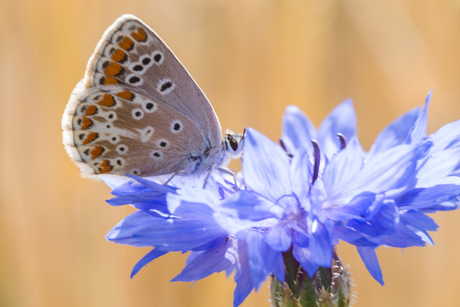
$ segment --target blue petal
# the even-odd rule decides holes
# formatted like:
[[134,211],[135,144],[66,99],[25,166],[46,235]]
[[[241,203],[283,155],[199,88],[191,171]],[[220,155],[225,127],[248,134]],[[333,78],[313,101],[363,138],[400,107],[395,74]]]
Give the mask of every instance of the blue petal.
[[282,254],[280,254],[278,258],[278,260],[274,268],[273,269],[273,273],[274,275],[279,281],[284,282],[285,276],[285,269],[284,260]]
[[125,175],[137,181],[150,189],[155,191],[168,193],[170,192],[172,193],[176,191],[178,189],[174,187],[167,185],[162,185],[149,180],[144,178],[139,177],[132,175]]
[[338,238],[338,239],[356,246],[360,246],[375,247],[379,246],[383,239],[379,238],[365,237],[365,236],[350,228],[342,226],[337,226],[337,224],[334,228],[334,237]]
[[414,124],[420,112],[420,108],[418,107],[414,109],[401,116],[395,120],[383,130],[380,133],[377,137],[368,154],[368,156],[372,156],[374,154],[379,152],[383,152],[389,149],[398,145],[404,144],[408,136],[409,132],[411,128]]
[[420,188],[414,189],[405,194],[403,198],[398,202],[398,206],[403,210],[416,209],[427,209],[441,205],[447,209],[455,209],[459,206],[460,202],[460,185],[448,185],[436,185],[432,187],[428,188]]
[[300,247],[308,247],[309,245],[308,229],[308,225],[304,225],[302,221],[298,221],[295,223],[291,223],[290,226],[291,226],[293,230],[292,243]]
[[417,175],[418,179],[417,183],[417,187],[428,187],[442,183],[447,177],[455,174],[460,167],[460,163],[458,159],[452,157],[460,157],[460,147],[445,149],[441,151],[437,151],[436,146],[436,142],[435,144],[430,152],[430,156],[427,160],[419,170]]
[[149,263],[155,259],[166,254],[167,253],[169,253],[165,251],[161,251],[155,248],[154,248],[136,263],[132,270],[130,277],[131,278],[133,278],[139,271],[141,269]]
[[[275,251],[269,247],[269,245],[264,242],[264,237],[262,233],[258,231],[252,231],[250,230],[245,232],[245,237],[244,239],[247,244],[247,252],[250,266],[250,270],[253,282],[256,289],[258,289],[266,279],[276,266],[280,252]],[[241,235],[243,234],[237,234],[237,238],[242,238]]]
[[435,231],[437,230],[439,226],[435,223],[433,219],[426,215],[418,211],[414,210],[410,210],[401,215],[401,218],[403,222],[407,225],[411,225],[421,229],[424,229],[430,231]]
[[305,149],[301,149],[293,156],[290,167],[292,190],[294,194],[296,194],[300,202],[301,203],[305,203],[308,198],[309,188],[312,181],[313,173],[313,166]]
[[342,201],[353,198],[351,197],[364,191],[372,192],[377,194],[384,193],[389,197],[391,196],[396,197],[396,195],[414,187],[416,183],[416,168],[418,160],[425,158],[433,142],[427,141],[415,147],[408,145],[401,145],[390,149],[383,153],[375,154],[372,159],[367,162],[356,176],[352,178],[342,193],[336,197]]
[[155,246],[168,251],[182,251],[206,249],[211,247],[216,244],[225,240],[228,234],[214,221],[212,215],[213,211],[205,205],[190,203],[185,203],[175,214],[181,218],[172,218],[168,219],[156,218],[141,211],[135,212],[127,217],[115,226],[106,236],[108,240],[121,244],[126,244],[134,246]]
[[198,255],[191,260],[182,271],[182,272],[170,281],[181,281],[186,282],[198,280],[206,277],[214,273],[217,273],[225,270],[232,266],[237,260],[237,250],[233,240],[230,239],[223,242],[210,249],[203,252]]
[[129,180],[129,181],[119,185],[112,190],[111,194],[115,195],[116,196],[127,196],[146,193],[147,192],[152,192],[150,189],[144,186],[137,184],[133,180]]
[[365,221],[349,220],[347,226],[352,228],[359,232],[363,233],[363,234],[375,237],[383,235],[389,235],[395,232],[397,222],[399,217],[397,211],[396,206],[393,200],[385,200],[383,201],[376,201],[374,204],[375,208],[370,212]]
[[289,173],[289,158],[282,148],[257,131],[252,129],[248,129],[245,141],[245,149],[243,161],[243,169],[246,185],[251,189],[275,203],[277,199],[286,194],[291,194],[291,185]]
[[426,241],[422,237],[406,226],[403,218],[400,218],[400,222],[396,226],[396,231],[391,235],[386,235],[382,236],[383,240],[381,244],[384,245],[393,247],[404,248],[415,246],[425,246]]
[[313,278],[313,275],[316,273],[318,266],[315,262],[312,256],[311,250],[307,247],[303,248],[295,245],[293,247],[293,255],[295,258],[299,263],[307,272],[310,277]]
[[309,152],[313,152],[313,149],[311,141],[313,139],[317,139],[317,134],[316,130],[314,126],[305,114],[297,107],[292,105],[287,107],[283,116],[283,120],[282,127],[283,134],[282,138],[285,144],[287,149],[290,153],[294,153],[298,150],[302,148]]
[[421,140],[421,139],[427,135],[427,122],[428,110],[431,97],[432,93],[432,90],[430,90],[426,98],[425,102],[425,106],[421,113],[419,115],[413,126],[410,131],[406,141],[407,144],[412,144],[416,143]]
[[345,205],[339,206],[336,205],[332,206],[328,206],[328,201],[323,205],[326,213],[329,219],[336,221],[346,220],[349,219],[364,220],[362,216],[373,202],[375,201],[376,195],[370,192],[362,192],[354,197],[350,202]]
[[323,267],[331,267],[332,262],[333,244],[332,242],[333,238],[333,233],[334,223],[331,221],[327,221],[323,224],[315,219],[312,223],[310,235],[310,249],[313,255],[313,258],[316,264]]
[[237,263],[235,271],[234,280],[237,284],[234,291],[234,299],[233,306],[236,307],[240,305],[250,293],[254,289],[254,285],[251,274],[250,269],[248,256],[247,245],[245,242],[238,241],[238,250],[239,260]]
[[128,181],[130,181],[130,179],[124,176],[109,174],[101,174],[97,176],[108,186],[112,189],[113,189],[127,182]]
[[273,204],[262,197],[258,195],[252,191],[248,190],[243,190],[238,193],[227,200],[220,206],[223,208],[236,209],[239,219],[244,219],[254,221],[259,221],[275,217],[276,215],[270,210]]
[[[362,154],[362,149],[357,139],[352,139],[348,146],[332,157],[324,170],[323,177],[324,186],[328,194],[332,197],[344,190],[344,186],[348,185],[350,181],[362,168],[364,160]],[[335,205],[339,205],[336,199]]]
[[371,248],[361,247],[357,247],[357,249],[365,265],[369,272],[375,280],[376,280],[382,285],[384,285],[383,276],[380,267],[378,259],[376,254],[375,249]]
[[346,140],[351,140],[356,137],[356,116],[351,99],[347,99],[335,108],[322,122],[318,130],[318,139],[322,152],[329,158],[341,149],[341,144],[337,134],[339,133],[343,134]]
[[292,239],[292,230],[288,225],[284,224],[278,224],[271,227],[265,234],[265,241],[273,250],[278,251],[286,251],[290,248]]
[[435,145],[434,148],[435,151],[440,151],[445,149],[452,148],[460,146],[460,120],[445,125],[438,130],[438,131],[431,135],[432,138]]

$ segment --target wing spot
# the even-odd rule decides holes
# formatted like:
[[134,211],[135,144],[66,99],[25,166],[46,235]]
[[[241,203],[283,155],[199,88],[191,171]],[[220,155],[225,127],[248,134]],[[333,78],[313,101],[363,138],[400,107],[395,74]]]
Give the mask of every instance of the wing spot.
[[131,51],[134,47],[134,43],[129,37],[125,36],[120,36],[117,38],[117,42],[119,46],[123,49],[127,51]]
[[168,94],[174,89],[175,85],[170,79],[163,79],[158,83],[157,88],[158,92],[159,92],[163,95],[164,95]]
[[93,160],[97,158],[102,155],[102,154],[105,150],[104,147],[100,146],[96,146],[92,148],[90,153],[91,155],[91,159]]
[[104,160],[99,164],[98,169],[99,173],[101,174],[109,172],[113,169],[112,165],[111,165],[109,160]]
[[183,127],[181,121],[177,120],[174,120],[171,124],[171,132],[174,133],[178,133],[182,131],[183,129]]
[[85,145],[90,143],[95,140],[99,137],[99,134],[94,132],[91,132],[87,134],[85,139],[83,140],[82,144]]
[[137,32],[131,32],[131,36],[137,41],[140,42],[144,42],[146,41],[148,36],[146,32],[142,27],[138,27],[137,30]]
[[[119,63],[124,63],[128,58],[128,57],[125,52],[120,49],[118,49],[112,48],[111,51],[111,59]],[[112,52],[112,50],[113,50],[115,51]]]
[[117,119],[116,113],[112,112],[109,112],[107,115],[106,119],[109,121],[113,121]]
[[110,76],[103,76],[99,79],[99,83],[102,85],[105,85],[118,84],[118,81],[114,78]]
[[145,57],[147,58],[142,59],[142,64],[147,65],[151,62],[151,59],[149,57]]
[[86,103],[84,106],[83,104],[80,108],[80,112],[78,113],[83,114],[85,113],[87,108],[88,108],[88,106]]
[[90,119],[86,117],[83,117],[82,119],[82,123],[80,127],[81,130],[84,130],[89,128],[93,125],[93,121]]
[[96,114],[97,114],[98,110],[98,108],[94,105],[90,105],[86,110],[84,115],[86,116],[90,116]]
[[103,64],[109,63],[104,69],[104,73],[108,75],[117,77],[118,76],[122,75],[124,73],[124,69],[120,64],[113,62],[111,63],[108,61]]
[[122,91],[115,94],[115,95],[121,98],[129,101],[133,101],[136,96],[135,95],[135,94],[129,91]]
[[101,101],[98,97],[97,100],[100,100],[97,103],[98,105],[106,107],[113,107],[116,103],[112,95],[108,94],[104,94]]
[[164,58],[163,54],[160,51],[156,51],[152,53],[152,57],[154,61],[155,61],[157,65],[161,65],[163,63],[164,59]]
[[162,160],[163,156],[161,152],[157,151],[155,151],[151,153],[151,158],[153,158],[153,159],[158,161],[161,160]]
[[128,152],[128,147],[125,145],[118,145],[116,148],[117,153],[122,154],[124,154]]
[[144,103],[143,108],[145,112],[150,113],[155,112],[157,109],[157,104],[154,103],[150,101],[148,101]]
[[169,142],[165,139],[161,139],[157,141],[157,145],[162,148],[167,148],[169,144]]
[[132,174],[135,175],[140,175],[140,171],[136,169],[134,169],[133,171],[132,169]]
[[114,135],[110,138],[109,142],[110,140],[110,143],[115,144],[119,142],[120,140],[119,136],[118,135]]
[[142,65],[138,64],[139,65],[135,65],[133,68],[133,72],[134,71],[138,72],[143,70],[144,68]]
[[129,84],[139,86],[143,84],[143,79],[138,76],[134,74],[129,74],[126,78],[126,79]]
[[135,109],[133,109],[131,113],[134,118],[134,119],[139,120],[143,118],[144,114],[144,113],[141,109],[137,108]]

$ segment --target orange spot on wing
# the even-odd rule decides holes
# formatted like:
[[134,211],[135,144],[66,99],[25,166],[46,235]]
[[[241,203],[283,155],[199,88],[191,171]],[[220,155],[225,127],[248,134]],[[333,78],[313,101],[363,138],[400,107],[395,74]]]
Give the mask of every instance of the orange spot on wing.
[[128,91],[121,91],[123,92],[119,92],[115,94],[117,96],[126,100],[132,101],[135,97],[135,96],[132,92]]
[[80,127],[80,129],[84,130],[90,127],[93,123],[90,119],[86,117],[82,117],[82,123]]
[[116,76],[122,73],[123,73],[123,68],[120,64],[113,62],[111,62],[107,67],[106,69],[105,67],[104,73],[111,76]]
[[86,110],[84,115],[87,116],[93,115],[97,113],[98,110],[96,106],[94,105],[90,105]]
[[90,153],[91,155],[91,159],[93,159],[93,160],[97,158],[105,151],[103,147],[101,146],[96,146],[92,148]]
[[117,62],[123,62],[127,57],[126,53],[120,49],[116,49],[114,53],[112,54],[111,59]]
[[90,132],[83,141],[82,144],[85,145],[93,141],[98,138],[98,133],[92,132]]
[[105,81],[104,79],[103,85],[118,84],[118,81],[114,78],[110,76],[105,76]]
[[112,95],[108,94],[104,94],[102,100],[98,101],[98,105],[106,107],[111,107],[115,105],[116,103]]
[[138,27],[138,31],[136,32],[131,32],[131,35],[136,41],[141,42],[145,42],[147,39],[147,34],[145,30],[141,27]]
[[125,36],[124,36],[122,41],[121,41],[117,44],[123,49],[127,51],[129,51],[134,47],[134,43],[129,37]]
[[99,164],[98,169],[100,174],[106,173],[111,171],[113,167],[110,165],[110,161],[108,160],[104,160]]

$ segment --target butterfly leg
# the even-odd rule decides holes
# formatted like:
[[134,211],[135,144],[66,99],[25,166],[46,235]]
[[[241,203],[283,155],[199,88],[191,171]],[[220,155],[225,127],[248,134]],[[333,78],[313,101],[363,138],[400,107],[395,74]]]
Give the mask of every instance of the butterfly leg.
[[177,172],[173,173],[171,177],[164,183],[163,184],[163,185],[167,185],[173,178],[179,174],[180,173]]
[[239,191],[237,183],[237,179],[235,173],[227,169],[219,167],[218,170],[222,173],[228,174],[232,176],[234,180],[235,188],[236,191]]
[[203,188],[203,190],[206,186],[208,180],[210,176],[214,170],[216,166],[216,163],[212,163],[212,164],[206,177],[204,181]]

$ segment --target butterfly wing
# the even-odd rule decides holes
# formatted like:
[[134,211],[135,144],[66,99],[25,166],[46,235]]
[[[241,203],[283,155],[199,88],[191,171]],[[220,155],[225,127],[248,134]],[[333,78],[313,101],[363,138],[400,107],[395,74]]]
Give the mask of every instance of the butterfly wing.
[[220,124],[211,105],[203,93],[183,66],[168,47],[149,27],[133,15],[123,15],[104,34],[88,64],[84,79],[77,85],[72,94],[63,117],[64,141],[67,151],[74,161],[85,174],[116,173],[120,174],[129,173],[137,175],[161,175],[180,171],[191,174],[195,166],[193,161],[201,159],[204,151],[220,146],[222,141]]

